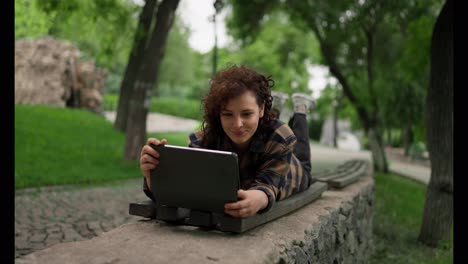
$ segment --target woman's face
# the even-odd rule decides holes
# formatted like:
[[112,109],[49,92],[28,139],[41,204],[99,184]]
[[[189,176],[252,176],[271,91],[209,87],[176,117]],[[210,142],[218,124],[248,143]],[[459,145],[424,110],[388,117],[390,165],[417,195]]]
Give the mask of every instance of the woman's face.
[[247,150],[251,140],[258,127],[259,120],[264,114],[264,105],[260,106],[257,103],[254,93],[250,91],[249,90],[237,97],[230,99],[222,110],[220,118],[223,129],[226,134],[239,150]]

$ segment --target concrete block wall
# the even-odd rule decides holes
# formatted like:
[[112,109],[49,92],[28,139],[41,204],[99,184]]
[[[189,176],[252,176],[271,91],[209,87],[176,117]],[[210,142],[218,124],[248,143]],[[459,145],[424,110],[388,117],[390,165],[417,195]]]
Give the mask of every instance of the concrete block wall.
[[196,227],[172,225],[168,223],[136,217],[134,223],[126,224],[102,234],[90,240],[62,243],[16,259],[15,263],[84,263],[88,264],[99,263],[261,263],[367,263],[372,251],[372,214],[374,202],[374,181],[371,170],[368,175],[361,178],[356,182],[342,189],[325,191],[320,198],[296,211],[239,235],[207,230]]

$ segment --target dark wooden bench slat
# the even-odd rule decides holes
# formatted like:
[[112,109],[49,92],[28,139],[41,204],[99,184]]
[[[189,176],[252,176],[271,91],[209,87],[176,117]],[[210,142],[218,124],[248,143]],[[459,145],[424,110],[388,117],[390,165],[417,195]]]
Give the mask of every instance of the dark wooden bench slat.
[[327,183],[332,187],[337,188],[342,188],[358,180],[361,176],[365,175],[368,168],[367,167],[367,163],[364,163],[358,170],[347,175],[343,177],[333,179]]

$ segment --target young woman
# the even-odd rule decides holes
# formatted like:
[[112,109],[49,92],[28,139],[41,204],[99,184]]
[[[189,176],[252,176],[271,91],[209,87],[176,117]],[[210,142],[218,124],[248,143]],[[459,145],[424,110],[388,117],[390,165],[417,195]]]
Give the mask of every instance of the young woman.
[[[307,189],[314,181],[310,174],[311,169],[310,152],[306,115],[312,104],[311,98],[302,94],[293,94],[294,108],[294,113],[287,126],[278,119],[281,108],[282,100],[273,100],[271,89],[274,83],[270,77],[266,77],[249,68],[233,66],[216,74],[212,80],[209,92],[204,99],[204,117],[202,129],[189,135],[189,147],[231,151],[237,153],[239,161],[241,188],[238,192],[239,201],[225,205],[225,213],[235,217],[246,217],[268,211],[275,202]],[[145,177],[144,186],[144,193],[154,201],[150,188],[150,170],[155,169],[159,162],[159,153],[151,147],[150,143],[157,145],[168,143],[165,139],[161,140],[149,138],[146,145],[141,149],[140,168]],[[271,109],[274,102],[275,108]]]

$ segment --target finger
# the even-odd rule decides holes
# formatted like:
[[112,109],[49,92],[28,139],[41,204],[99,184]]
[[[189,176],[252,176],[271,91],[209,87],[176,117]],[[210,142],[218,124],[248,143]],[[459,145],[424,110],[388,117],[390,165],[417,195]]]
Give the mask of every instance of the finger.
[[146,154],[151,156],[156,159],[159,159],[160,155],[159,154],[155,149],[148,145],[144,145],[142,149],[141,154],[142,157]]
[[151,170],[155,168],[156,168],[156,167],[159,163],[159,161],[155,160],[157,161],[149,162],[143,161],[140,166],[142,170]]
[[252,210],[249,208],[244,208],[240,210],[230,210],[226,209],[225,212],[227,214],[237,218],[241,218],[248,217],[252,215],[253,215]]
[[229,215],[233,217],[239,218],[241,217],[240,212],[240,210],[231,210],[225,209],[225,211],[224,212]]
[[244,200],[240,201],[237,201],[239,202],[225,204],[225,208],[231,210],[240,210],[251,207],[251,201],[249,200]]
[[228,210],[239,210],[241,208],[239,204],[239,202],[235,202],[233,203],[229,203],[225,204],[224,208]]
[[240,189],[239,189],[237,193],[238,196],[241,200],[246,199],[248,194],[247,191]]
[[145,144],[150,145],[150,144],[159,145],[160,143],[160,141],[158,139],[154,138],[148,138],[147,141],[147,143]]
[[238,214],[238,210],[230,210],[226,209],[225,208],[224,213],[233,217],[239,217],[237,216]]
[[162,139],[160,143],[160,144],[164,145],[167,144],[167,139]]

